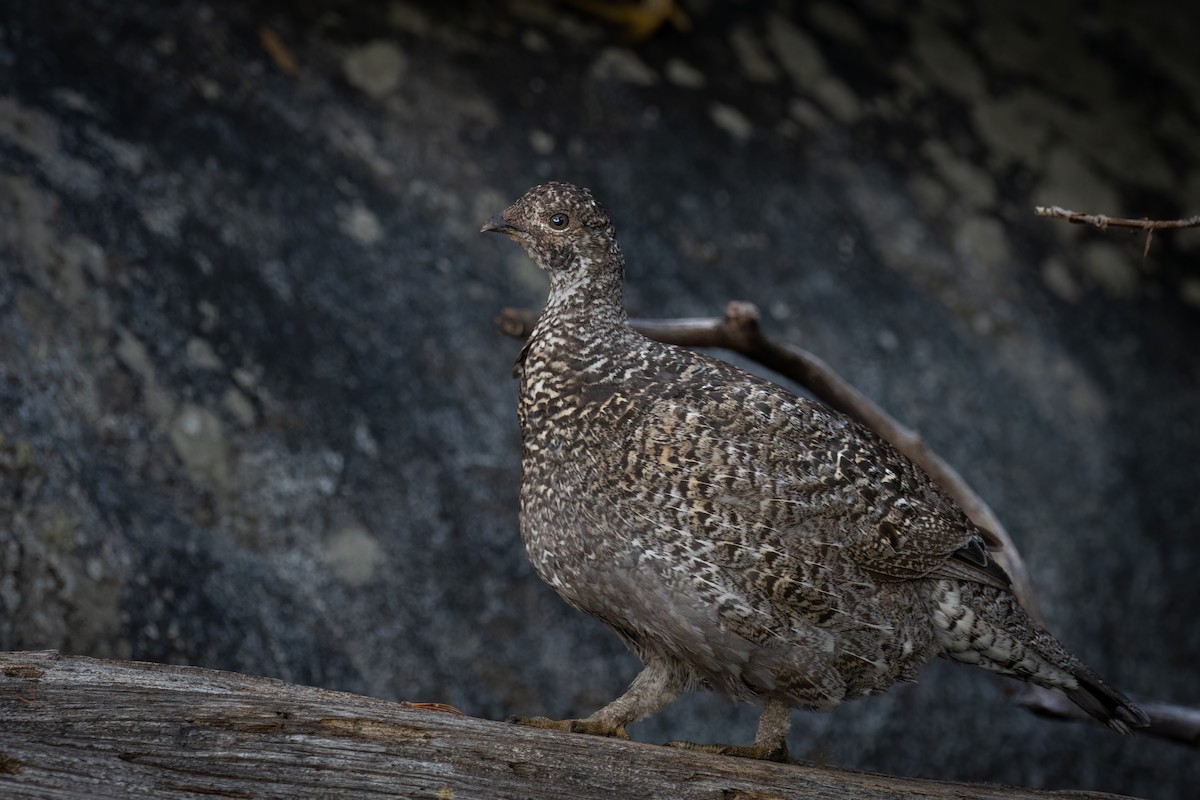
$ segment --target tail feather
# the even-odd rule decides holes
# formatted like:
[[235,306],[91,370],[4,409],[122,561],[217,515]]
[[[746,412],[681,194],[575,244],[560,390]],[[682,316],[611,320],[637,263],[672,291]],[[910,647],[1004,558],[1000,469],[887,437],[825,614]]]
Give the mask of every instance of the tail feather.
[[1132,735],[1133,729],[1150,725],[1150,719],[1146,713],[1120,692],[1110,686],[1088,668],[1077,662],[1071,671],[1078,683],[1078,688],[1065,690],[1067,697],[1088,714],[1122,734]]
[[1041,686],[1060,690],[1086,713],[1121,733],[1130,734],[1133,728],[1147,726],[1151,720],[1142,710],[1069,653],[1062,644],[1028,617],[1009,590],[979,583],[942,580],[937,585],[934,614],[935,632],[944,656]]

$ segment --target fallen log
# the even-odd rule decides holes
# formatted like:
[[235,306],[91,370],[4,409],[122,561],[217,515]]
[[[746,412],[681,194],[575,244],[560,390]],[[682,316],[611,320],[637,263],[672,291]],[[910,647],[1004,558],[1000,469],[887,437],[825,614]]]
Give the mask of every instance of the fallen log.
[[634,742],[547,731],[461,716],[447,707],[427,707],[296,685],[276,680],[192,667],[91,659],[45,651],[0,653],[0,795],[6,798],[207,797],[258,798],[526,798],[530,800],[654,797],[684,800],[741,800],[917,798],[1113,798],[1108,794],[1044,791],[882,776],[821,766],[759,762]]

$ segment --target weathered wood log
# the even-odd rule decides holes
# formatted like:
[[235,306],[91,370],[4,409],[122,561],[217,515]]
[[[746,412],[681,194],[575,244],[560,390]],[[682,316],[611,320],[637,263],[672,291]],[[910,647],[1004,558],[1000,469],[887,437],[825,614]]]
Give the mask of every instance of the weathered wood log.
[[625,741],[544,731],[419,708],[406,704],[290,684],[276,680],[197,668],[62,656],[53,651],[0,653],[0,796],[7,798],[199,797],[278,798],[316,797],[331,798],[406,797],[441,798],[602,798],[665,797],[693,800],[820,798],[1100,798],[1114,795],[1076,792],[1055,792],[888,777],[819,766],[757,762]]

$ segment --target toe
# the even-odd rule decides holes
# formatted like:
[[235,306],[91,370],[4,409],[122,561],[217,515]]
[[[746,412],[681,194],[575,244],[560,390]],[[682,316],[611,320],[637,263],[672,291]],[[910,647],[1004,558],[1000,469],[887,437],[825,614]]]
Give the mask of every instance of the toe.
[[628,734],[623,726],[615,726],[586,719],[574,720],[570,729],[574,732],[617,738],[627,740],[630,738]]
[[555,720],[544,717],[529,717],[513,716],[508,718],[506,722],[542,729],[618,738],[626,740],[630,738],[623,726],[616,726],[588,719],[577,719]]

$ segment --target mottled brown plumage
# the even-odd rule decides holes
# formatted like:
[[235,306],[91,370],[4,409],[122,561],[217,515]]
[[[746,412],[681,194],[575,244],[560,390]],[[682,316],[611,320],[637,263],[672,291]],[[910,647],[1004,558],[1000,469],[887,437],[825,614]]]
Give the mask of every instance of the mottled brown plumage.
[[531,720],[532,724],[621,736],[625,725],[652,714],[691,688],[708,686],[742,699],[762,698],[764,705],[756,742],[751,747],[705,746],[732,754],[784,759],[790,707],[830,710],[844,700],[884,690],[899,680],[913,680],[920,666],[938,654],[1066,692],[1081,708],[1120,731],[1147,722],[1144,714],[1089,670],[1023,612],[974,524],[921,470],[869,430],[836,413],[714,358],[649,340],[628,327],[622,301],[623,260],[609,216],[586,189],[553,182],[535,188],[482,228],[510,235],[551,277],[548,304],[518,361],[523,459],[520,532],[536,572],[570,604],[608,624],[646,664],[625,694],[585,720]]

